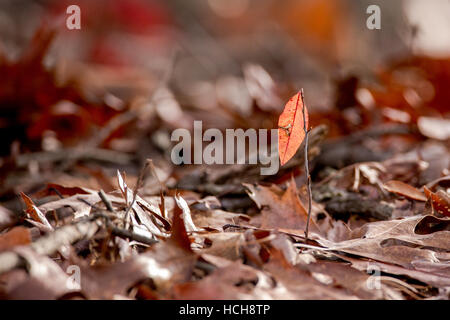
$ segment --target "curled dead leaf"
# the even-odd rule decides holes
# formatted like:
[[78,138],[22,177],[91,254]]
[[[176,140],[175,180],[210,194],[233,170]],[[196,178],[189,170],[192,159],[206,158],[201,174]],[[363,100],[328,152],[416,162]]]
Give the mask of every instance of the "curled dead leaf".
[[26,211],[34,221],[38,222],[44,225],[50,229],[51,230],[53,230],[53,228],[45,216],[34,203],[31,199],[22,192],[20,193],[22,197],[22,198],[26,205]]

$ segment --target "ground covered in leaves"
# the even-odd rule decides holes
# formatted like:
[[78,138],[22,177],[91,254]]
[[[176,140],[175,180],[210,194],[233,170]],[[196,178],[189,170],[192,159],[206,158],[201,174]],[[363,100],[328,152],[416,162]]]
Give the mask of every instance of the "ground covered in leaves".
[[[0,52],[0,126],[2,137],[0,171],[0,297],[7,299],[392,299],[450,299],[450,129],[449,110],[450,60],[409,55],[370,73],[368,82],[352,75],[333,79],[334,93],[328,108],[316,108],[311,97],[324,94],[305,87],[305,97],[310,119],[309,156],[312,185],[312,214],[308,240],[305,236],[308,201],[305,182],[303,146],[274,176],[260,175],[260,165],[173,165],[170,156],[172,131],[178,128],[192,129],[193,120],[202,120],[205,128],[275,128],[283,106],[299,89],[298,83],[289,82],[287,72],[275,81],[270,72],[257,63],[243,63],[235,75],[213,75],[218,79],[196,82],[197,73],[185,62],[199,54],[189,50],[190,42],[175,55],[166,54],[161,72],[144,72],[140,69],[115,65],[101,66],[94,62],[74,64],[58,63],[49,68],[42,63],[58,31],[44,23],[36,32],[24,54],[15,60]],[[211,55],[219,65],[235,66],[212,38],[202,37],[212,51]],[[281,39],[275,65],[288,58],[291,47]]]

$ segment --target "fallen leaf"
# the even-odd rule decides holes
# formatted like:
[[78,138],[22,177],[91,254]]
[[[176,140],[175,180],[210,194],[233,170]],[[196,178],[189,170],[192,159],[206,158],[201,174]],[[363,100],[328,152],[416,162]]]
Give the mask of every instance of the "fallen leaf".
[[191,211],[186,201],[179,195],[179,194],[175,196],[175,200],[177,204],[178,207],[182,209],[182,217],[185,224],[186,231],[189,232],[196,232],[200,230],[195,226],[195,225],[192,219],[191,212]]
[[380,285],[379,290],[374,290],[368,285],[368,281],[371,276],[369,273],[360,271],[354,268],[349,265],[330,261],[319,261],[305,265],[304,268],[314,274],[325,276],[331,280],[332,285],[345,288],[350,292],[363,299],[404,299],[399,294],[380,281]]
[[[329,283],[329,276],[324,277],[320,275],[313,276],[312,272],[308,271],[305,267],[300,265],[292,266],[287,263],[282,256],[281,252],[276,253],[278,251],[273,249],[271,253],[272,257],[268,263],[264,265],[264,271],[272,274],[277,284],[277,285],[273,290],[273,299],[283,291],[286,291],[284,299],[301,299],[308,300],[327,299],[338,299],[351,300],[358,299],[358,297],[350,291],[344,288],[334,285],[333,281]],[[327,281],[319,281],[324,280],[328,277]],[[283,299],[282,297],[276,297],[279,299]]]
[[78,194],[90,194],[95,192],[94,190],[86,189],[88,188],[72,187],[68,187],[58,184],[52,183],[48,183],[46,187],[42,190],[35,194],[33,194],[37,197],[42,197],[52,195],[58,192],[60,196],[61,195],[65,195],[72,196]]
[[26,205],[26,212],[30,215],[33,220],[43,224],[44,225],[50,229],[53,230],[53,228],[50,224],[45,216],[33,202],[31,199],[22,192],[20,193],[23,199]]
[[380,268],[380,271],[391,274],[405,276],[412,278],[439,288],[440,287],[450,287],[450,277],[446,276],[442,276],[427,272],[416,270],[382,262],[376,261],[377,262],[363,260],[354,258],[347,255],[345,256],[338,255],[343,259],[351,262],[352,266],[362,271],[370,270],[370,268],[376,266]]
[[241,222],[246,222],[250,220],[250,217],[246,215],[230,212],[225,211],[217,209],[202,211],[204,210],[193,211],[196,213],[192,215],[194,224],[199,227],[202,228],[216,229],[218,231],[222,231],[223,226],[227,224],[238,224]]
[[81,260],[75,256],[71,257],[70,263],[78,265],[81,270],[81,292],[91,299],[112,299],[117,295],[126,296],[128,290],[140,281],[151,278],[159,293],[163,294],[173,286],[180,282],[188,281],[190,277],[197,258],[192,252],[190,248],[190,242],[182,218],[182,210],[176,206],[175,211],[171,237],[167,240],[156,244],[150,247],[146,252],[132,257],[128,261],[90,267],[85,260]]
[[431,191],[426,187],[424,187],[424,191],[427,198],[431,200],[431,204],[434,210],[435,210],[440,214],[447,216],[450,216],[450,198],[445,192],[441,191],[434,193]]
[[31,235],[30,230],[31,229],[20,226],[13,228],[7,232],[3,234],[0,235],[0,251],[6,250],[18,245],[25,245],[30,243],[31,241]]
[[[146,236],[153,237],[142,230],[142,226],[146,229],[153,235],[161,237],[168,237],[169,235],[163,230],[163,226],[158,225],[155,219],[152,215],[157,215],[157,220],[165,220],[160,213],[160,209],[156,206],[150,204],[136,194],[135,196],[135,200],[133,203],[133,192],[127,185],[125,181],[119,171],[117,171],[117,175],[119,187],[125,201],[127,207],[131,205],[133,210],[130,210],[131,215],[131,219],[133,223],[133,228],[136,229],[135,231],[142,234],[144,232]],[[146,210],[142,209],[143,206]]]
[[[250,197],[257,205],[261,210],[261,215],[253,217],[249,224],[258,226],[258,228],[281,231],[285,233],[291,233],[303,237],[307,219],[307,212],[302,200],[299,196],[295,181],[293,179],[287,183],[287,188],[285,191],[275,185],[270,186],[243,184],[247,189],[247,192]],[[323,212],[322,206],[312,201],[311,222],[310,228],[311,238],[315,238],[317,235],[326,234],[333,225],[327,215],[325,214],[326,219],[322,219],[324,223],[318,223],[317,218],[318,214]]]
[[204,238],[212,242],[211,246],[205,249],[201,250],[202,253],[216,256],[224,258],[231,260],[237,260],[241,258],[241,246],[245,243],[245,239],[243,233],[239,232],[219,232],[217,233],[212,233],[204,235],[199,235],[199,237]]
[[428,215],[419,221],[415,227],[414,232],[416,234],[428,234],[439,231],[450,231],[450,219],[439,218],[434,216]]
[[450,236],[450,232],[439,228],[430,233],[416,233],[416,227],[420,226],[420,230],[424,230],[423,221],[429,217],[420,215],[406,218],[387,221],[380,221],[368,223],[359,228],[354,230],[351,234],[351,239],[335,243],[331,242],[324,238],[316,240],[330,250],[335,250],[402,266],[410,269],[414,268],[412,262],[417,261],[438,262],[442,260],[448,259],[443,252],[449,251]]
[[261,228],[287,228],[291,229],[304,230],[306,226],[307,212],[304,206],[301,202],[297,194],[296,188],[291,181],[286,192],[274,185],[268,187],[260,185],[255,186],[248,184],[244,184],[251,199],[262,209],[261,214]]
[[5,294],[8,299],[29,299],[33,300],[38,299],[56,299],[67,293],[77,291],[75,288],[71,287],[71,280],[68,274],[52,259],[44,255],[40,255],[30,248],[26,246],[20,246],[12,249],[27,261],[28,271],[26,275],[17,275],[7,278],[7,284],[8,290]]
[[419,201],[426,201],[427,199],[424,194],[415,188],[403,182],[395,180],[391,180],[384,184],[383,187],[390,192],[398,194],[407,198]]
[[[74,219],[77,219],[83,216],[86,216],[90,214],[92,206],[101,201],[100,197],[96,192],[91,194],[85,194],[75,195],[65,198],[54,201],[49,202],[39,206],[40,210],[45,213],[52,210],[56,210],[65,207],[69,207],[73,209]],[[114,196],[108,195],[109,199],[114,202],[123,203],[124,201],[120,198]],[[87,203],[80,200],[81,199],[85,200]]]

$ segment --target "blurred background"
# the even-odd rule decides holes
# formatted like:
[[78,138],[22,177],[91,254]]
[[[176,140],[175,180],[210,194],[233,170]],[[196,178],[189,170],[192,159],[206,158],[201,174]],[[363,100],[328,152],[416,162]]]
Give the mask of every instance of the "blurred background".
[[[189,1],[125,0],[72,1],[58,0],[0,0],[0,156],[1,199],[9,200],[19,190],[37,190],[36,181],[59,180],[57,173],[72,171],[71,179],[64,177],[64,183],[106,187],[112,161],[134,173],[145,158],[153,158],[165,180],[174,175],[170,159],[170,133],[177,128],[192,128],[193,120],[203,120],[203,128],[274,128],[286,101],[300,89],[304,88],[313,127],[323,123],[328,126],[328,138],[345,136],[362,129],[388,122],[415,125],[420,116],[445,117],[449,114],[450,48],[450,1],[390,0],[193,0]],[[365,160],[381,160],[399,149],[408,149],[415,140],[402,144],[395,139],[381,147],[368,146],[373,152]],[[73,3],[81,7],[81,30],[68,30],[65,26],[66,8]],[[381,8],[381,30],[368,30],[366,8],[373,3]],[[90,182],[74,180],[73,171],[97,178]],[[65,152],[66,148],[93,150],[91,154],[75,155]],[[104,161],[103,166],[80,166],[87,158]],[[334,166],[342,166],[362,159],[350,159]],[[79,165],[68,164],[64,154]]]

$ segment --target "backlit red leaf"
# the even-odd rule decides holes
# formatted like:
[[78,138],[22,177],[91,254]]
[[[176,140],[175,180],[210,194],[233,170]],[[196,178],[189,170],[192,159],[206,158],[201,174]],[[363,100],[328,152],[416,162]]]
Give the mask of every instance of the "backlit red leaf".
[[[308,113],[303,100],[302,93],[299,92],[291,98],[285,106],[283,113],[280,115],[278,123],[278,147],[281,166],[283,165],[293,157],[300,146],[305,137],[305,132],[304,127],[308,128]],[[304,119],[305,117],[306,126],[304,126]],[[305,113],[303,118],[303,112]]]

